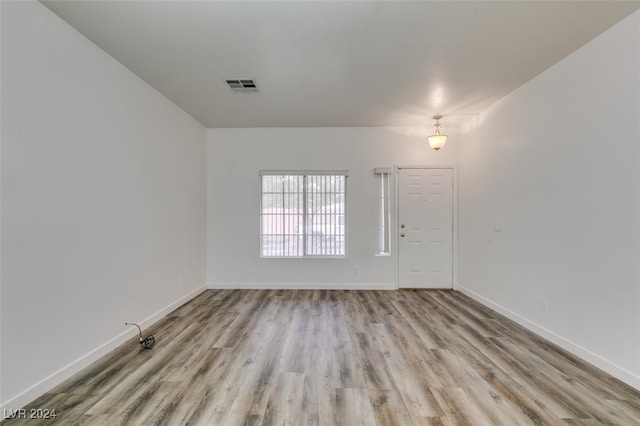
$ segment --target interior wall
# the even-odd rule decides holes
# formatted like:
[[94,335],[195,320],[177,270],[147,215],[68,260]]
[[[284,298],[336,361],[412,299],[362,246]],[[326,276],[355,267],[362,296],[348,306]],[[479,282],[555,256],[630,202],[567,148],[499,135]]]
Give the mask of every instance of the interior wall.
[[503,99],[470,124],[460,143],[459,196],[459,280],[464,291],[640,389],[640,30],[640,12],[632,15]]
[[[424,133],[408,129],[362,128],[260,128],[256,129],[208,129],[208,282],[210,287],[255,288],[395,288],[395,246],[392,247],[392,256],[376,256],[378,236],[378,188],[373,169],[377,167],[392,167],[396,164],[405,165],[455,165],[455,143],[448,144],[439,152],[431,151],[424,138]],[[347,257],[343,259],[293,258],[286,259],[260,258],[260,181],[259,170],[348,170],[347,189]]]
[[[16,409],[124,341],[137,335],[137,329],[123,325],[125,321],[148,324],[202,290],[206,280],[206,129],[38,2],[2,2],[1,24],[2,56],[2,183],[1,358],[0,402],[5,409]],[[159,330],[157,347],[164,344]]]

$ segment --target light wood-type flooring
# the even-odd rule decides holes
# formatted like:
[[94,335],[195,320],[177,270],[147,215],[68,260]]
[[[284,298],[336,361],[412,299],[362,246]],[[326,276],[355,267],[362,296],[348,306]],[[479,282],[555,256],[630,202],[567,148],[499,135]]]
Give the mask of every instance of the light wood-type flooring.
[[207,290],[145,331],[156,335],[157,345],[151,350],[141,349],[135,338],[30,404],[28,408],[56,409],[56,420],[29,421],[7,420],[4,424],[186,425],[486,425],[640,425],[640,393],[456,291],[418,290],[385,291]]

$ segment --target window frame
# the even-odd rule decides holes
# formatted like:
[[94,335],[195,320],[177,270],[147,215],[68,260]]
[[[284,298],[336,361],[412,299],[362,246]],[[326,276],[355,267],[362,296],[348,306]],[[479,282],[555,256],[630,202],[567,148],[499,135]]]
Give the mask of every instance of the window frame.
[[[347,170],[259,170],[260,203],[259,208],[259,219],[260,223],[259,228],[259,258],[264,259],[308,259],[312,258],[321,259],[343,259],[347,258],[348,248],[347,244],[348,238],[347,201],[347,183],[349,174]],[[263,176],[303,176],[302,185],[303,203],[302,225],[304,230],[301,234],[303,247],[300,255],[265,255],[263,250],[264,236],[264,214],[263,209],[264,195]],[[343,231],[342,235],[344,248],[342,254],[308,254],[307,245],[309,237],[307,230],[308,219],[313,215],[307,211],[307,176],[339,176],[344,178],[343,200]],[[288,235],[283,233],[283,236]]]
[[391,240],[392,203],[392,192],[393,186],[392,182],[393,172],[393,168],[374,168],[374,173],[378,187],[377,191],[378,211],[378,240],[375,256],[391,256],[392,247]]

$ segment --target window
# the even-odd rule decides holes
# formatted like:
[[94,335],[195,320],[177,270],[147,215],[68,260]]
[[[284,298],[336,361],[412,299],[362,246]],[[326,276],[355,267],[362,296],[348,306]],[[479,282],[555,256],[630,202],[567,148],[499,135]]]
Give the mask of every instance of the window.
[[330,257],[344,257],[346,253],[345,242],[346,228],[346,183],[347,173],[343,171],[261,171],[260,175],[261,179],[261,257],[303,257],[307,256]]
[[378,201],[379,205],[378,210],[378,244],[377,255],[390,255],[390,219],[391,213],[390,190],[390,186],[391,168],[377,168],[373,170],[377,177],[378,187]]

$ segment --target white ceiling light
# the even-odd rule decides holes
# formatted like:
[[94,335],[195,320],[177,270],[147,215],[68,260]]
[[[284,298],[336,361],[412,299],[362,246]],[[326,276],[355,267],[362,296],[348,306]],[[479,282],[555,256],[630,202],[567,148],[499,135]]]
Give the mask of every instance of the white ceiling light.
[[437,151],[443,147],[447,141],[448,135],[442,135],[440,132],[440,128],[441,126],[439,121],[442,117],[442,115],[437,115],[432,118],[436,120],[434,134],[427,137],[430,147]]

